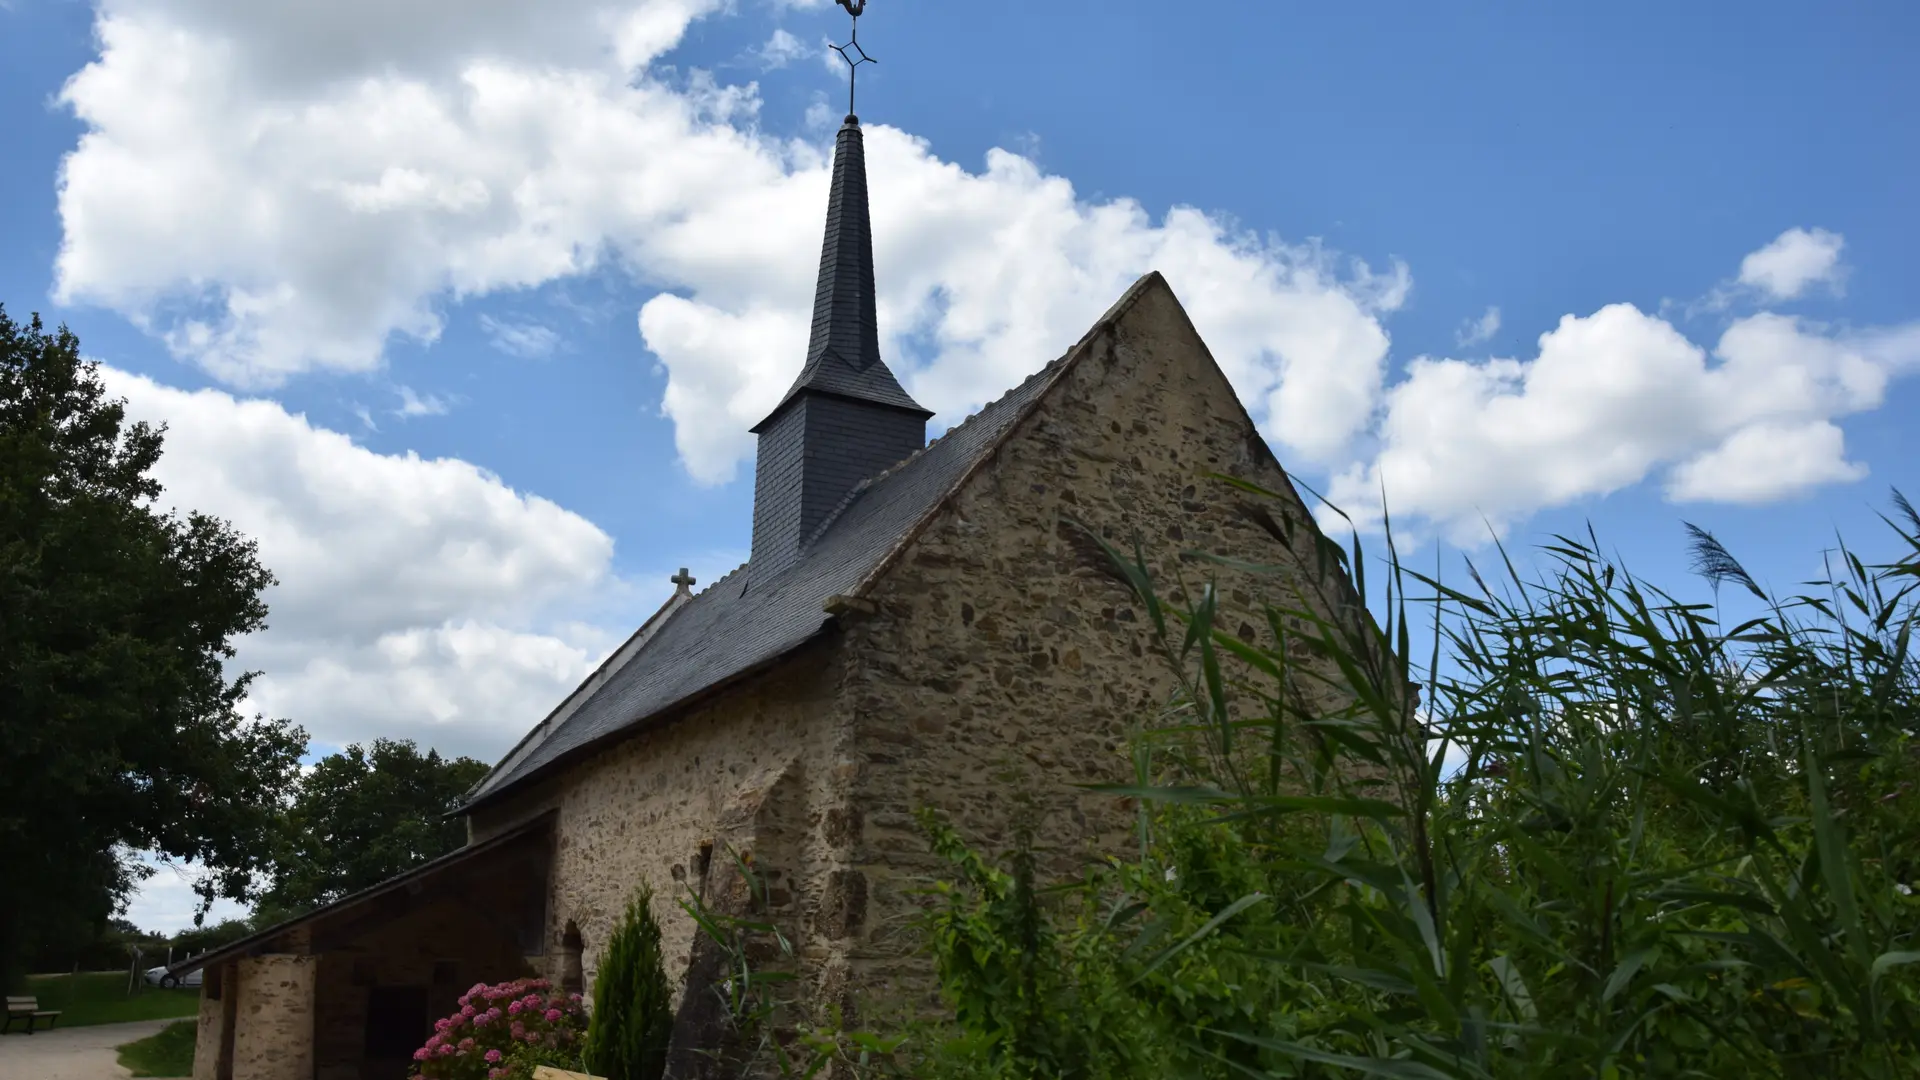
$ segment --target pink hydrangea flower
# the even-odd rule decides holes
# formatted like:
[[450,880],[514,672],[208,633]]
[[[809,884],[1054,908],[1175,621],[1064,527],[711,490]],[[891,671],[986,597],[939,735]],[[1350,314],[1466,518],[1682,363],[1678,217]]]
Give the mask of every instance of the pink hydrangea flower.
[[550,1023],[559,1021],[562,1015],[559,1009],[555,1008],[549,1008],[544,1015],[545,1019]]
[[460,1040],[458,1044],[458,1050],[464,1053],[472,1051],[476,1045],[471,1037]]
[[423,1047],[414,1051],[413,1060],[418,1061],[426,1061],[431,1055],[430,1048]]
[[512,1015],[516,1015],[522,1011],[525,1007],[523,1002],[519,1000],[515,1000],[508,1005],[508,1013]]
[[475,1015],[478,1010],[471,1004],[466,1004],[461,1007],[460,1015],[464,1017],[471,1017]]
[[497,1064],[502,1058],[501,1050],[495,1049],[488,1049],[483,1057],[485,1061],[490,1064]]

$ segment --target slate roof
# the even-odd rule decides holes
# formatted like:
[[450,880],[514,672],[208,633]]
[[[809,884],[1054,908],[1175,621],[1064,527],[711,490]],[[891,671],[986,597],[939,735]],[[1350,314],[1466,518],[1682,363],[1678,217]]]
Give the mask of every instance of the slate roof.
[[253,954],[294,929],[315,924],[407,887],[418,885],[451,869],[465,865],[490,852],[507,847],[550,828],[553,820],[551,814],[543,814],[480,842],[469,844],[314,910],[270,926],[213,950],[175,962],[166,969],[177,978],[202,967],[217,966],[226,960]]
[[1138,280],[1073,349],[894,468],[857,487],[814,536],[798,560],[766,580],[756,580],[751,564],[738,568],[678,608],[637,653],[616,670],[541,741],[512,753],[470,793],[468,808],[488,802],[679,705],[780,658],[819,635],[832,620],[822,607],[828,597],[856,594],[979,463],[987,458],[1058,376],[1080,356],[1096,333],[1119,316],[1148,283],[1161,280],[1156,272]]
[[803,368],[792,387],[765,420],[751,429],[757,433],[805,389],[903,409],[924,418],[932,415],[907,394],[881,359],[877,323],[872,238],[862,132],[856,116],[849,115],[837,134],[828,209],[808,351]]

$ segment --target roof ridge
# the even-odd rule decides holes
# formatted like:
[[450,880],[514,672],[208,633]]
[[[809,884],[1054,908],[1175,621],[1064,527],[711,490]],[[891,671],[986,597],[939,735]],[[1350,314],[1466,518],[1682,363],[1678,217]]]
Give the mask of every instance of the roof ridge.
[[718,588],[749,567],[749,562],[743,562],[731,570],[727,571],[709,585],[693,595],[697,597]]
[[224,945],[168,965],[168,973],[178,976],[246,952],[298,927],[396,889],[460,863],[509,845],[553,824],[555,811],[548,810],[482,840],[471,842],[367,887],[355,891],[313,910],[285,919]]
[[624,640],[604,657],[600,663],[515,743],[467,793],[467,798],[483,788],[494,775],[515,765],[529,755],[578,708],[583,705],[609,681],[613,673],[638,657],[672,618],[692,603],[697,594],[682,595],[675,592]]
[[[1154,282],[1171,291],[1157,269],[1139,277],[1081,337],[1066,353],[1050,362],[1014,389],[1024,389],[1034,380],[1043,378],[1050,384],[1034,394],[1021,410],[990,443],[979,450],[970,464],[861,578],[847,595],[861,596],[884,574],[919,535],[926,525],[999,449],[1023,420],[1036,409],[1058,378],[1088,353],[1092,343],[1108,333]],[[1000,401],[1015,392],[1010,390]]]
[[803,546],[809,546],[831,528],[848,507],[870,488],[903,470],[932,449],[977,421],[989,411],[1045,375],[1071,353],[1071,349],[1061,354],[994,399],[983,404],[977,409],[896,464],[857,483],[813,532],[803,539]]

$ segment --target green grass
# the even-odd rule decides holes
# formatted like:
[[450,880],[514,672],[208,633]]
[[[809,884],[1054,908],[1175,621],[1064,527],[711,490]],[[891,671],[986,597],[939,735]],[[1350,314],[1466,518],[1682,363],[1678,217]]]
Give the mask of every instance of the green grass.
[[140,982],[132,995],[127,994],[128,980],[126,973],[83,973],[73,975],[29,976],[22,987],[9,993],[35,996],[43,1010],[60,1010],[57,1027],[68,1027],[192,1016],[197,1012],[198,989],[163,990]]
[[118,1062],[136,1077],[156,1077],[169,1078],[188,1077],[192,1074],[196,1037],[196,1024],[192,1021],[181,1021],[169,1025],[155,1035],[120,1046]]

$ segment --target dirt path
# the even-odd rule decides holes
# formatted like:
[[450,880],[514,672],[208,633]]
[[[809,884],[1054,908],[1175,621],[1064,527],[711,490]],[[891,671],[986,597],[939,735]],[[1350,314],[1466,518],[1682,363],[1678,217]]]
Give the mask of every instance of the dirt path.
[[0,1080],[121,1080],[131,1075],[118,1065],[115,1047],[157,1033],[175,1019],[152,1020],[41,1031],[30,1036],[15,1033],[0,1037]]

